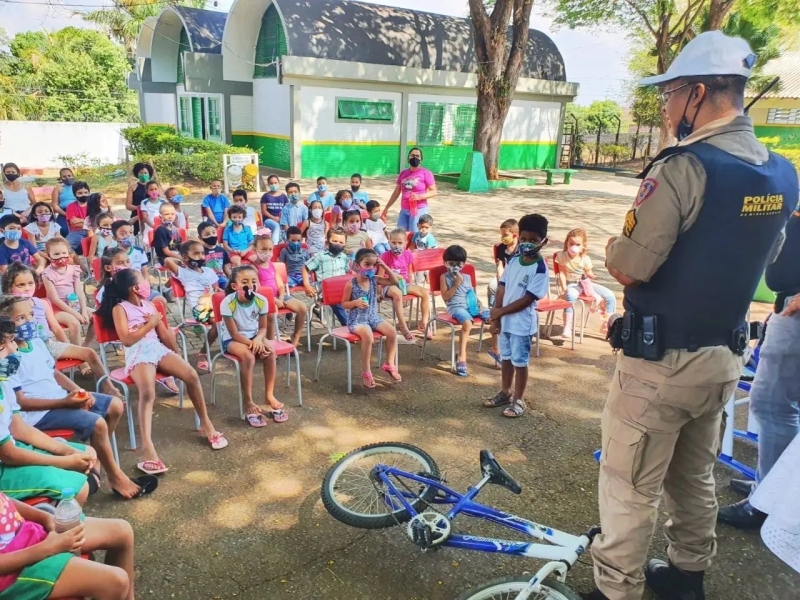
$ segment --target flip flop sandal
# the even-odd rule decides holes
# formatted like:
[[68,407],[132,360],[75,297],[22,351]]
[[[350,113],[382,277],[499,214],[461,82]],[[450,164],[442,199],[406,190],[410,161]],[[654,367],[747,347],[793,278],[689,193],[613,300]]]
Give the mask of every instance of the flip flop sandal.
[[376,386],[373,376],[371,372],[363,372],[361,376],[362,376],[362,382],[366,388],[375,388]]
[[513,400],[509,407],[506,408],[502,413],[504,417],[511,418],[516,418],[520,417],[525,412],[526,406],[524,400]]
[[196,367],[198,371],[204,371],[208,372],[210,369],[209,363],[205,355],[200,355],[196,363]]
[[381,369],[385,372],[389,374],[395,382],[402,382],[402,378],[399,373],[399,372],[395,366],[387,363],[382,365]]
[[130,480],[139,487],[139,489],[136,494],[129,498],[124,497],[120,492],[112,488],[112,491],[116,497],[127,500],[133,500],[152,493],[158,486],[159,482],[158,478],[152,475],[143,475]]
[[246,415],[246,419],[249,425],[254,428],[261,428],[267,426],[267,420],[263,414],[257,413],[251,413]]
[[419,327],[418,329],[419,333],[429,341],[434,339],[434,337],[432,329],[428,329],[426,335],[426,328],[424,327]]
[[466,362],[458,361],[456,367],[456,372],[457,376],[462,377],[468,377],[468,371]]
[[95,469],[91,469],[87,475],[87,480],[89,488],[89,495],[93,495],[99,490],[100,486],[100,476],[99,472]]
[[228,441],[221,432],[215,432],[208,440],[213,450],[220,450],[228,446]]
[[494,397],[487,399],[483,402],[483,406],[487,408],[495,408],[507,405],[511,403],[511,397],[500,390]]
[[169,470],[164,464],[161,460],[155,461],[148,460],[137,463],[136,468],[138,469],[147,475],[155,475],[164,473]]
[[496,353],[491,349],[487,351],[488,355],[495,361],[497,367],[502,366],[502,361],[500,356],[499,353]]
[[[156,382],[160,385],[171,394],[174,395],[179,393],[179,389],[175,383],[174,377],[170,377],[162,380],[157,379]],[[175,385],[175,389],[171,388],[166,382],[170,380],[172,384]]]
[[287,421],[289,417],[287,413],[284,409],[280,409],[271,411],[272,419],[277,423],[281,423]]
[[397,338],[398,344],[406,344],[411,345],[417,343],[417,339],[411,331],[407,331],[407,332],[403,334],[401,333]]

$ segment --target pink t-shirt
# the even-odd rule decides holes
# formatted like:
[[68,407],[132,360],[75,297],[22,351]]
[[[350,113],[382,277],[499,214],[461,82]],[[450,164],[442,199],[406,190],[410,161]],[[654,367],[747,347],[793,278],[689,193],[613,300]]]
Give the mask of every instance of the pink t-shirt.
[[76,293],[77,286],[80,285],[80,279],[81,271],[79,266],[70,264],[65,267],[62,272],[57,271],[51,264],[42,272],[42,276],[51,282],[54,287],[58,297],[62,300],[66,301],[66,297],[72,293]]
[[[407,169],[400,173],[397,182],[400,186],[402,194],[401,209],[407,210],[411,209],[409,197],[413,192],[419,195],[426,193],[429,187],[435,185],[435,180],[431,171],[421,167],[414,171]],[[416,209],[425,208],[429,205],[427,200],[422,200],[418,202]]]
[[402,278],[408,282],[409,282],[409,268],[413,262],[413,256],[412,252],[408,250],[404,250],[402,254],[396,255],[389,251],[382,254],[381,257],[382,261],[392,270],[399,273]]
[[[147,323],[151,314],[155,314],[157,311],[156,307],[149,301],[142,300],[142,306],[137,306],[126,301],[120,303],[124,310],[127,318],[129,331],[133,332]],[[144,339],[159,339],[155,327],[145,334]]]
[[274,295],[277,297],[278,291],[278,286],[276,280],[276,273],[274,265],[270,262],[269,263],[259,264],[254,264],[257,270],[260,285],[272,289]]

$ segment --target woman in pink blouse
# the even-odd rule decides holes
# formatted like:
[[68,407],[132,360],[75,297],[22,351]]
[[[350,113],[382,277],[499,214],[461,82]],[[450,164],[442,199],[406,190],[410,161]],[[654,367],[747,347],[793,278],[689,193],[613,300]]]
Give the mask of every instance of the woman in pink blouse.
[[397,226],[408,232],[416,233],[418,220],[421,215],[428,213],[428,200],[436,196],[438,194],[433,174],[421,166],[423,155],[420,148],[414,147],[409,152],[408,159],[410,167],[399,174],[396,187],[391,196],[382,214],[382,218],[385,222],[387,213],[398,197],[401,197],[401,209],[398,217]]

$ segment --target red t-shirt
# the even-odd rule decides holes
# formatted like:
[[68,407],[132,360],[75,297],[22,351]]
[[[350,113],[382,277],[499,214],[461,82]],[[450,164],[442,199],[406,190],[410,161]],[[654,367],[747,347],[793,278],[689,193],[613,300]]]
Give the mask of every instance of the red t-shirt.
[[[70,204],[66,209],[66,216],[70,231],[83,231],[83,223],[87,216],[88,207],[88,203],[84,203],[82,207],[77,201]],[[71,225],[71,220],[78,218],[81,220],[80,224],[76,226]]]

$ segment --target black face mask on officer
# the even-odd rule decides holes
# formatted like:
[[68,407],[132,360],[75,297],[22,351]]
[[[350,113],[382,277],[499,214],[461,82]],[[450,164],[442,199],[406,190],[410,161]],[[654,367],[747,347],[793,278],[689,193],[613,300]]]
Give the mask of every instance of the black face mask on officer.
[[688,122],[686,112],[692,99],[692,95],[695,89],[697,84],[693,84],[691,88],[684,108],[683,114],[677,128],[676,137],[679,142],[685,139],[693,132],[695,123],[707,94],[709,88],[705,85],[705,92],[698,105],[691,123]]

